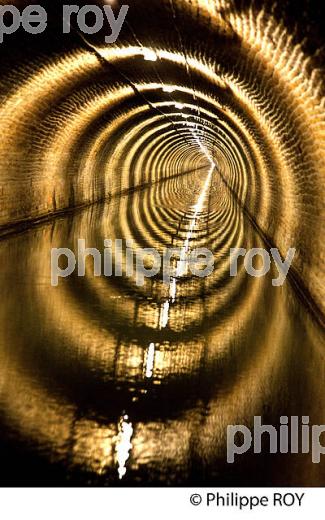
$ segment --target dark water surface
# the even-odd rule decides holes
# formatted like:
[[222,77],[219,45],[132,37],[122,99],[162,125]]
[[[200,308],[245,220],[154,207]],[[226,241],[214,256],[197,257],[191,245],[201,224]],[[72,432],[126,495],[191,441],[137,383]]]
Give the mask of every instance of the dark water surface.
[[[266,441],[261,454],[248,453],[235,457],[235,464],[226,464],[226,433],[228,424],[252,425],[254,416],[261,415],[264,423],[279,425],[280,416],[309,416],[311,424],[325,424],[325,400],[324,335],[297,299],[288,279],[282,287],[272,287],[271,280],[278,272],[274,268],[266,277],[256,278],[247,275],[240,260],[238,277],[229,277],[229,247],[266,247],[218,182],[212,183],[208,172],[182,180],[171,180],[52,221],[0,242],[1,271],[0,336],[0,418],[1,424],[0,471],[1,485],[189,485],[321,485],[325,483],[325,465],[311,463],[311,454],[269,455]],[[162,283],[160,275],[147,279],[143,287],[137,287],[133,277],[93,277],[91,261],[87,262],[86,277],[71,275],[52,288],[50,263],[51,247],[68,247],[76,252],[78,238],[84,238],[87,246],[103,250],[103,239],[130,239],[136,247],[155,247],[160,253],[167,247],[210,248],[215,256],[214,273],[205,278],[179,275],[168,285]],[[120,264],[125,268],[124,255]]]

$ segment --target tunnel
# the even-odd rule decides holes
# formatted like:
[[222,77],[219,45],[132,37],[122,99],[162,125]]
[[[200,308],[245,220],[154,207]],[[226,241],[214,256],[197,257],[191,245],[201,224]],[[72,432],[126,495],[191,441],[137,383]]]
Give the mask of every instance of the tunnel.
[[[97,31],[96,13],[109,5],[116,16],[124,4],[118,0],[76,2],[77,10],[67,18],[63,1],[0,1],[0,5],[14,5],[21,11],[28,5],[42,5],[47,13],[46,31],[31,35],[21,27],[12,34],[5,34],[0,49],[0,241],[2,301],[0,305],[0,361],[1,483],[12,485],[162,486],[199,485],[324,485],[325,462],[313,463],[311,452],[269,453],[269,441],[264,435],[261,453],[239,455],[231,465],[227,461],[227,426],[240,424],[252,429],[255,416],[278,428],[280,417],[308,417],[310,426],[325,424],[324,381],[324,327],[325,317],[324,258],[325,137],[324,88],[325,47],[321,24],[325,12],[321,2],[284,0],[127,0],[128,9],[116,42],[107,43],[110,27],[106,19]],[[105,276],[102,263],[94,273],[96,255],[89,253],[82,276],[77,269],[51,284],[51,251],[72,251],[57,267],[62,275],[72,257],[79,266],[80,246],[111,255],[111,272]],[[151,254],[173,248],[179,252],[169,258],[176,267],[165,283],[161,267],[139,281],[129,262],[141,249],[141,269],[153,272]],[[195,250],[212,254],[211,272],[205,277],[183,270],[182,256]],[[291,250],[292,256],[284,283],[274,283]],[[77,9],[91,6],[80,29]],[[235,250],[240,251],[234,272],[231,253]],[[268,267],[262,272],[257,257]]]

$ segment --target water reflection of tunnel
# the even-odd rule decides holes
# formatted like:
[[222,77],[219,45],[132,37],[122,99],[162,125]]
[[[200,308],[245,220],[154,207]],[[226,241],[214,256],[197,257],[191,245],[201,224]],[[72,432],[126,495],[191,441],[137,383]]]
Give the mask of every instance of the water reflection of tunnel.
[[[263,2],[170,0],[162,2],[131,2],[127,21],[116,45],[103,45],[102,34],[84,37],[76,30],[62,38],[60,2],[48,6],[49,26],[44,36],[30,37],[22,33],[11,37],[1,64],[1,133],[0,154],[2,182],[0,225],[4,235],[52,215],[60,218],[1,241],[1,281],[6,299],[1,306],[3,366],[1,408],[8,468],[21,457],[37,459],[48,476],[52,465],[59,465],[58,481],[114,483],[232,483],[260,482],[263,465],[267,467],[264,483],[320,484],[325,467],[311,468],[307,456],[287,458],[291,473],[278,474],[278,460],[260,458],[256,461],[246,458],[233,469],[224,465],[226,425],[250,422],[255,414],[276,423],[280,415],[310,415],[315,424],[324,424],[323,384],[324,366],[320,326],[324,320],[324,289],[321,282],[324,250],[321,238],[324,183],[322,53],[317,20],[322,18],[313,2],[305,1],[305,13],[297,13],[292,2],[269,5]],[[102,249],[104,238],[132,240],[134,248],[207,247],[215,254],[215,270],[204,280],[179,274],[167,290],[159,275],[138,288],[133,277],[94,278],[88,263],[85,278],[74,276],[51,288],[48,258],[51,247],[75,247],[77,238],[85,238],[88,246]],[[271,275],[258,280],[247,276],[241,263],[238,277],[229,278],[229,248],[277,247],[284,257],[289,246],[297,248],[289,281],[283,288],[272,288]],[[64,212],[98,202],[84,211],[63,216]],[[247,477],[247,470],[256,464],[256,473]]]

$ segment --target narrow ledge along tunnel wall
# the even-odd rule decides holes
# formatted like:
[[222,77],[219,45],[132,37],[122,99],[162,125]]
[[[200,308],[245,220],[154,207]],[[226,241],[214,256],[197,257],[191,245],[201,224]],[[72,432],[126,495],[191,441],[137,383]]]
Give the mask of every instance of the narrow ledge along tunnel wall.
[[297,247],[293,268],[298,286],[319,315],[324,315],[325,307],[324,285],[319,283],[324,257],[324,107],[323,68],[324,48],[318,46],[320,35],[313,28],[313,20],[320,16],[316,2],[303,2],[303,9],[290,2],[182,0],[148,1],[129,1],[129,12],[116,45],[103,45],[103,34],[83,36],[72,22],[71,34],[62,36],[61,2],[44,3],[49,13],[48,29],[43,35],[29,36],[21,30],[9,37],[0,50],[2,65],[0,121],[1,208],[0,223],[2,233],[12,226],[108,198],[116,193],[149,184],[206,166],[207,161],[198,144],[198,138],[214,159],[218,173],[224,184],[224,197],[234,196],[265,238],[284,254],[289,247]]

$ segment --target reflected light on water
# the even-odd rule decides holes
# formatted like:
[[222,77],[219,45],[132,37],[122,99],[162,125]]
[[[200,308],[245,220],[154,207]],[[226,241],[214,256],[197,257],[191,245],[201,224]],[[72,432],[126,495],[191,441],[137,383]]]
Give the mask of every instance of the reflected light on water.
[[[187,259],[190,247],[190,244],[195,226],[199,217],[200,212],[202,212],[204,205],[209,194],[209,189],[211,185],[211,180],[215,165],[211,161],[211,166],[207,174],[206,179],[201,190],[197,201],[193,206],[194,215],[189,218],[188,229],[185,240],[180,250],[179,260],[177,262],[176,272],[175,276],[170,277],[169,290],[169,298],[162,305],[160,310],[159,325],[160,329],[167,327],[169,319],[169,312],[171,304],[175,302],[177,291],[177,279],[185,275],[188,269],[188,263]],[[209,157],[204,147],[198,139],[197,140],[198,144],[209,160]]]
[[149,348],[148,346],[146,365],[146,376],[147,378],[151,378],[152,377],[154,364],[155,347],[154,343],[150,343]]
[[128,415],[124,415],[120,417],[118,425],[118,434],[116,440],[116,448],[115,446],[116,454],[116,459],[118,466],[118,471],[119,479],[122,479],[126,472],[126,463],[129,457],[129,453],[132,448],[131,440],[133,433],[133,429],[132,424],[129,420]]

